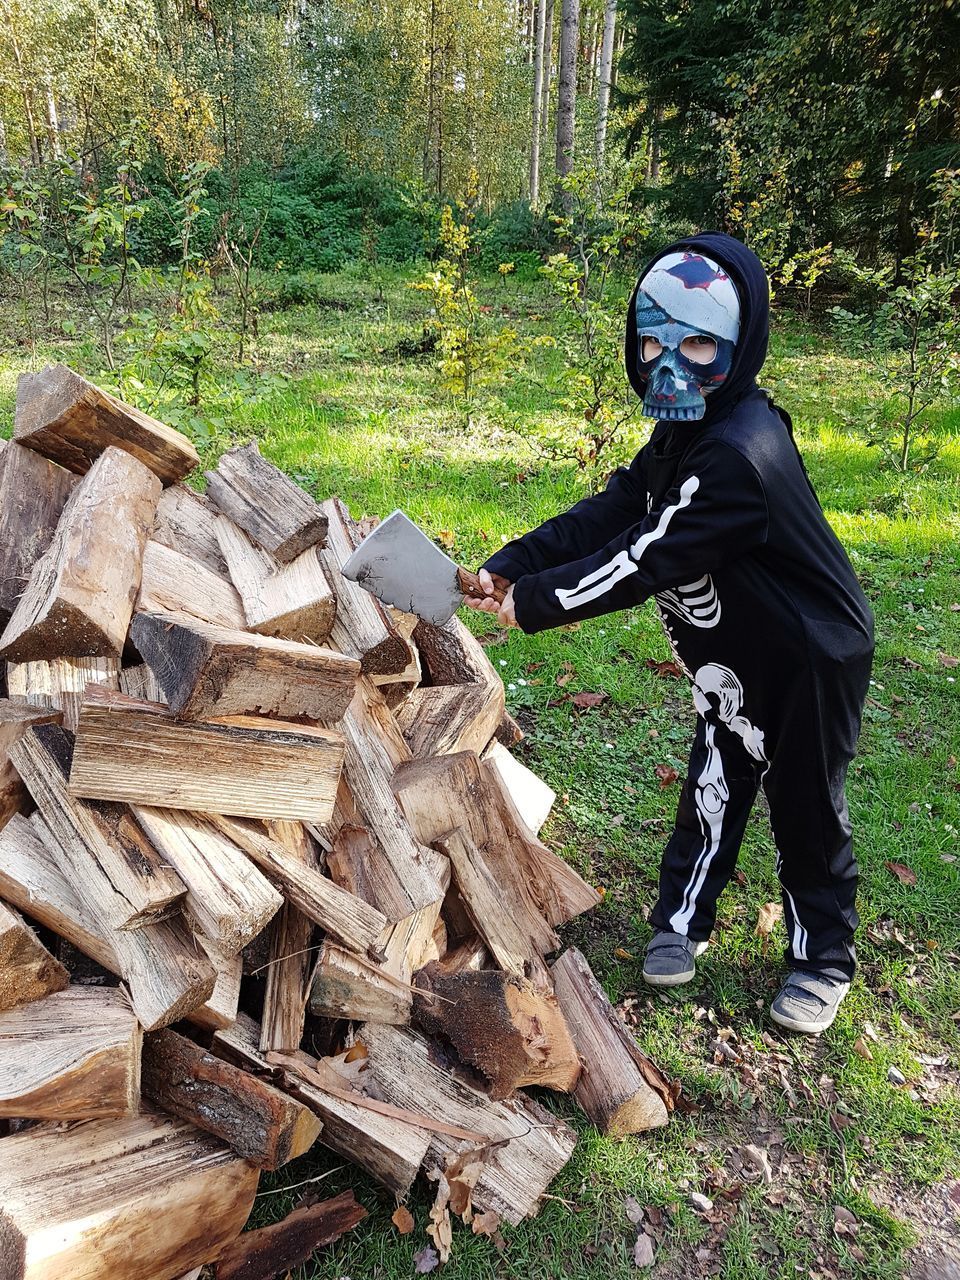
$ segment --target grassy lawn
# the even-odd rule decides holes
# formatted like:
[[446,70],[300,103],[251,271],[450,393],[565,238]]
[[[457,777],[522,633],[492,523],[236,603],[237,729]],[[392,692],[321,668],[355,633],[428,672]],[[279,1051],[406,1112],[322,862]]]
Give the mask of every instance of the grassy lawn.
[[[791,412],[810,475],[877,611],[878,651],[860,751],[850,775],[849,798],[861,871],[860,973],[832,1031],[815,1041],[781,1036],[765,1020],[781,976],[782,928],[767,941],[754,933],[760,906],[778,897],[766,815],[758,809],[748,829],[737,877],[723,896],[716,936],[693,985],[676,994],[650,994],[639,979],[660,853],[672,822],[678,784],[661,787],[654,766],[667,763],[682,773],[694,717],[686,687],[650,667],[670,655],[652,606],[534,637],[490,631],[488,648],[528,737],[517,751],[559,794],[543,836],[606,893],[599,910],[564,929],[625,1010],[643,1049],[680,1082],[691,1109],[654,1134],[611,1143],[593,1133],[566,1099],[548,1095],[545,1103],[579,1129],[582,1141],[539,1218],[505,1234],[504,1251],[460,1227],[445,1275],[452,1280],[634,1277],[638,1219],[654,1234],[656,1280],[715,1274],[730,1279],[943,1276],[917,1260],[955,1240],[960,1170],[960,875],[960,723],[957,712],[960,646],[960,411],[943,407],[936,418],[942,451],[928,472],[891,500],[896,484],[856,433],[856,423],[882,410],[871,375],[810,326],[779,317],[764,381]],[[571,463],[552,461],[535,443],[542,431],[570,432],[557,353],[541,347],[468,415],[441,392],[432,356],[401,354],[419,338],[423,301],[401,278],[328,277],[329,297],[347,308],[307,306],[263,315],[255,357],[262,370],[286,375],[283,385],[253,405],[235,410],[204,453],[256,436],[264,452],[318,495],[340,494],[356,513],[386,514],[400,504],[467,564],[581,496],[592,479]],[[295,1275],[295,1280],[408,1277],[425,1239],[428,1191],[414,1193],[415,1232],[401,1238],[389,1222],[395,1203],[372,1183],[319,1150],[264,1181],[254,1221],[265,1222],[292,1208],[303,1191],[282,1189],[326,1173],[324,1195],[352,1185],[371,1215],[362,1227]],[[85,330],[67,337],[53,323],[32,349],[8,306],[0,351],[1,433],[8,434],[16,374],[55,355],[94,375],[101,367]],[[550,332],[550,303],[538,286],[490,282],[488,300],[529,331]],[[602,706],[578,713],[567,696],[578,691],[604,692]],[[748,1143],[769,1158],[769,1181],[742,1151]],[[891,859],[911,869],[917,883],[904,885],[884,864]],[[644,436],[641,422],[611,462],[624,460]],[[709,1196],[713,1208],[699,1213],[689,1202],[692,1191]]]

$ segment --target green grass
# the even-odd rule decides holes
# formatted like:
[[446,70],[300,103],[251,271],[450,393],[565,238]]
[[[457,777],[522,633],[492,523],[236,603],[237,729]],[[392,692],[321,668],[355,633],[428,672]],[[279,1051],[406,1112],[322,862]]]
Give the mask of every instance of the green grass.
[[[943,664],[941,655],[960,656],[960,412],[939,405],[931,424],[943,448],[934,466],[900,490],[857,434],[856,423],[887,411],[868,369],[847,357],[814,329],[780,317],[763,380],[791,412],[808,468],[829,517],[848,548],[877,613],[878,651],[859,755],[850,774],[849,797],[861,873],[860,973],[833,1029],[815,1042],[773,1035],[764,1014],[781,976],[779,934],[767,954],[753,931],[761,904],[778,898],[769,833],[761,810],[748,826],[738,877],[723,895],[716,937],[692,986],[677,994],[650,994],[639,980],[661,849],[673,819],[677,786],[660,789],[653,769],[660,762],[683,768],[694,717],[686,688],[644,665],[670,655],[651,606],[538,636],[495,635],[489,653],[507,681],[508,704],[527,730],[519,753],[561,796],[543,835],[606,894],[598,911],[564,929],[565,940],[582,946],[613,999],[624,1003],[641,1045],[681,1086],[697,1110],[675,1116],[667,1129],[614,1144],[596,1136],[562,1097],[545,1100],[582,1135],[576,1152],[537,1220],[505,1232],[505,1252],[460,1228],[445,1273],[449,1280],[588,1278],[622,1280],[637,1274],[626,1198],[662,1213],[653,1275],[663,1280],[703,1273],[743,1280],[818,1275],[877,1280],[901,1276],[911,1240],[938,1227],[917,1210],[926,1189],[960,1171],[958,845],[960,797],[956,669]],[[562,403],[559,355],[541,347],[468,415],[441,392],[432,358],[399,359],[397,342],[420,334],[422,301],[398,275],[375,280],[356,274],[329,278],[330,297],[346,299],[348,310],[299,308],[262,317],[256,363],[288,378],[276,393],[235,413],[205,454],[256,436],[264,452],[319,496],[337,492],[359,513],[383,515],[400,504],[467,563],[582,496],[591,479],[573,464],[551,461],[533,444],[541,431],[569,432],[576,427]],[[363,1177],[319,1150],[264,1181],[254,1220],[262,1224],[291,1208],[301,1193],[277,1190],[331,1171],[318,1188],[331,1193],[351,1185],[371,1214],[361,1228],[295,1274],[296,1279],[386,1280],[413,1274],[413,1254],[424,1246],[428,1192],[419,1188],[411,1199],[417,1230],[403,1239],[388,1222],[395,1203]],[[22,344],[15,316],[8,315],[0,365],[0,398],[9,407],[17,374],[55,355],[95,374],[99,367],[90,333],[66,337],[52,324],[35,351]],[[551,331],[551,303],[536,285],[490,283],[488,297],[530,333]],[[775,1172],[770,1187],[742,1175],[738,1151],[748,1142],[768,1149]],[[582,689],[609,695],[600,708],[579,714],[559,696]],[[856,1236],[834,1233],[834,1206],[850,1208],[860,1223]],[[714,1221],[704,1220],[688,1203],[691,1190],[712,1196]],[[918,883],[904,887],[883,865],[889,859],[911,866]],[[721,1060],[715,1050],[718,1029],[729,1029],[738,1061]],[[887,1082],[891,1065],[904,1073],[907,1089]],[[640,423],[620,457],[643,440]],[[63,298],[59,316],[78,310]]]

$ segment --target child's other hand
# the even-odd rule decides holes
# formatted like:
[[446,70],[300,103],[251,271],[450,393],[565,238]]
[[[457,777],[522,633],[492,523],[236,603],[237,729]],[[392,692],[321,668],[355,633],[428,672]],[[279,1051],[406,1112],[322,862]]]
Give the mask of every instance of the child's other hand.
[[468,597],[465,602],[469,607],[477,610],[495,614],[500,625],[504,627],[514,627],[518,626],[515,616],[513,593],[514,589],[513,584],[510,585],[502,603],[498,604],[496,600],[492,598],[495,587],[493,579],[486,569],[481,568],[478,572],[478,577],[482,588],[487,594],[487,598],[478,599]]

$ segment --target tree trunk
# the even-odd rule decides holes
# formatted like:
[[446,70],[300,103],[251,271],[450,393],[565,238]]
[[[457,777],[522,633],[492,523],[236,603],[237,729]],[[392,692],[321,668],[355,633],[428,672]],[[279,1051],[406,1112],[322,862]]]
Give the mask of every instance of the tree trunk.
[[603,168],[611,86],[614,40],[617,12],[617,0],[605,0],[603,32],[598,81],[598,108],[596,134],[596,160],[598,172]]
[[[538,0],[535,17],[534,82],[532,100],[532,121],[529,178],[529,195],[531,207],[536,208],[539,201],[540,159],[540,147],[542,123],[541,114],[543,103],[543,93],[545,58],[549,59],[549,51],[545,51],[545,38],[550,0]],[[547,64],[547,74],[549,77],[549,64]]]
[[544,69],[540,116],[541,130],[541,155],[549,139],[550,90],[553,71],[553,52],[554,12],[556,0],[547,0],[546,15],[546,24],[544,38]]
[[[562,25],[560,51],[560,72],[556,132],[556,167],[558,179],[566,178],[571,172],[573,167],[575,136],[579,16],[579,0],[562,0]],[[566,207],[570,204],[569,196],[564,192],[560,202]]]

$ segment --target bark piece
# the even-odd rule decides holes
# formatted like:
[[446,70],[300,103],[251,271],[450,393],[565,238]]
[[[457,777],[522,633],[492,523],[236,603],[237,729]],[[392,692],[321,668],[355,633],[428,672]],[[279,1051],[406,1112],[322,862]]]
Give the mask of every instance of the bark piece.
[[323,543],[327,528],[327,517],[319,505],[295,482],[260,454],[257,442],[230,450],[223,454],[215,470],[206,472],[207,493],[218,509],[240,527],[260,546],[282,563],[288,563],[308,549]]
[[82,706],[70,778],[72,796],[237,816],[324,821],[332,814],[343,757],[343,741],[338,732],[251,717],[235,717],[216,722],[177,722],[166,707],[91,688]]
[[186,887],[185,909],[199,930],[216,944],[218,950],[227,955],[236,954],[264,929],[284,904],[282,896],[242,851],[207,817],[182,811],[133,806],[133,813],[158,853],[172,867]]
[[212,624],[242,630],[247,624],[241,599],[233,585],[212,572],[201,563],[155,540],[149,540],[144,551],[141,586],[136,608],[138,612],[183,614]]
[[360,542],[344,503],[332,498],[321,505],[329,520],[326,545],[319,553],[320,561],[337,599],[337,610],[331,634],[331,643],[334,648],[360,659],[364,675],[398,674],[405,671],[410,661],[410,648],[385,609],[371,594],[341,573],[342,567]]
[[64,989],[69,983],[69,975],[64,967],[43,945],[28,924],[15,912],[0,902],[0,1013],[29,1002],[36,1001]]
[[483,754],[483,762],[494,771],[503,790],[512,802],[524,823],[535,835],[539,832],[550,813],[557,796],[552,788],[508,750],[501,742],[495,740]]
[[311,1108],[322,1121],[321,1143],[363,1169],[401,1198],[407,1194],[428,1151],[431,1135],[405,1122],[367,1110],[352,1102],[341,1099],[305,1082],[297,1076],[270,1065],[259,1049],[260,1028],[242,1013],[234,1026],[213,1036],[214,1051],[243,1066],[273,1075],[279,1087]]
[[32,706],[57,710],[63,712],[63,725],[72,732],[75,732],[84,690],[88,684],[99,684],[112,689],[119,689],[119,661],[113,657],[81,657],[77,658],[56,658],[46,661],[7,664],[8,693],[11,699],[25,702]]
[[557,998],[565,1015],[585,1068],[573,1096],[602,1134],[612,1137],[641,1132],[667,1123],[669,1116],[667,1101],[670,1095],[659,1072],[640,1052],[631,1034],[613,1007],[582,954],[576,948],[569,948],[551,968]]
[[218,1255],[239,1233],[252,1207],[260,1172],[217,1140],[178,1120],[146,1112],[121,1119],[88,1121],[63,1131],[59,1126],[43,1125],[3,1140],[3,1161],[0,1165],[0,1274],[7,1280],[114,1280],[133,1275],[146,1280],[169,1280]]
[[141,561],[161,490],[160,481],[132,456],[110,447],[72,491],[49,546],[34,566],[29,580],[0,639],[0,655],[13,663],[69,656],[118,656],[123,647],[141,580]]
[[49,546],[64,506],[76,482],[73,475],[21,445],[10,443],[0,454],[0,627],[5,627],[27,585],[33,566]]
[[[261,1025],[261,1050],[292,1051],[299,1047],[303,1038],[305,1013],[310,987],[310,977],[316,962],[316,953],[311,946],[315,926],[311,919],[291,903],[285,903],[270,928],[270,946]],[[318,861],[313,841],[303,825],[298,823],[272,823],[268,829],[269,836],[307,867],[317,870]]]
[[0,834],[0,896],[54,932],[110,972],[121,976],[127,985],[134,1010],[145,1029],[151,1030],[188,1015],[214,1027],[224,1025],[224,1013],[211,1006],[221,986],[215,966],[178,919],[131,931],[112,931],[101,926],[62,868],[63,852],[38,813],[29,820],[16,815]]
[[281,1221],[240,1235],[218,1258],[215,1268],[216,1280],[270,1280],[309,1260],[314,1251],[335,1241],[366,1218],[368,1212],[357,1203],[351,1190],[334,1197],[293,1211]]
[[31,805],[29,794],[9,756],[10,749],[33,725],[53,722],[60,718],[57,712],[29,706],[16,700],[0,700],[0,829],[14,813],[26,812]]
[[134,1113],[139,1105],[142,1033],[137,1018],[123,992],[117,989],[75,986],[0,1015],[0,1116],[36,1118],[60,1121],[106,1118]]
[[563,1015],[553,995],[536,989],[531,983],[493,970],[446,975],[436,964],[430,964],[417,977],[416,1022],[422,1030],[451,1044],[462,1061],[477,1069],[489,1084],[492,1099],[503,1099],[522,1086],[540,1086],[571,1093],[580,1074],[580,1062]]
[[[436,1050],[432,1043],[411,1029],[367,1024],[358,1030],[356,1039],[366,1047],[369,1055],[359,1081],[379,1097],[400,1107],[442,1117],[444,1121],[486,1135],[496,1148],[476,1152],[483,1165],[472,1196],[474,1209],[496,1213],[512,1225],[537,1213],[543,1193],[571,1156],[577,1138],[571,1129],[525,1095],[497,1102],[457,1078],[436,1061]],[[477,1144],[432,1132],[424,1169],[443,1172],[448,1164]]]
[[309,1109],[263,1081],[209,1053],[185,1037],[167,1029],[150,1034],[144,1042],[142,1088],[145,1096],[168,1112],[223,1140],[238,1154],[262,1169],[273,1171],[308,1151],[322,1130],[321,1122]]
[[229,568],[230,576],[242,602],[246,626],[257,633],[302,642],[326,643],[331,633],[337,605],[334,593],[321,567],[316,548],[309,548],[287,564],[280,563],[252,541],[243,531],[221,515],[217,523],[218,542]]
[[198,453],[186,436],[98,388],[63,365],[57,363],[38,372],[21,374],[17,389],[14,439],[79,475],[87,472],[111,445],[133,455],[166,485],[182,478],[199,463]]
[[140,613],[131,627],[131,639],[156,676],[171,710],[179,718],[194,720],[234,715],[255,714],[293,721],[302,717],[331,724],[339,720],[352,699],[359,671],[358,661],[325,648],[214,626],[172,615]]
[[175,484],[165,489],[159,500],[153,534],[154,540],[198,562],[211,572],[224,579],[229,579],[229,572],[219,546],[216,531],[218,516],[216,508],[202,495],[183,484]]
[[120,930],[139,928],[171,915],[187,888],[174,870],[167,866],[134,820],[127,806],[74,800],[67,791],[74,750],[71,735],[58,724],[35,725],[10,748],[12,760],[51,830],[61,843],[74,876],[102,926]]
[[479,685],[439,686],[415,689],[395,714],[413,757],[435,756],[469,750],[481,753],[493,737],[503,715],[504,698],[502,685],[493,686]]
[[342,889],[314,868],[306,864],[294,853],[253,826],[226,818],[217,818],[217,826],[231,839],[280,887],[285,897],[313,921],[333,935],[351,950],[361,953],[377,949],[389,923],[384,915],[358,897]]

